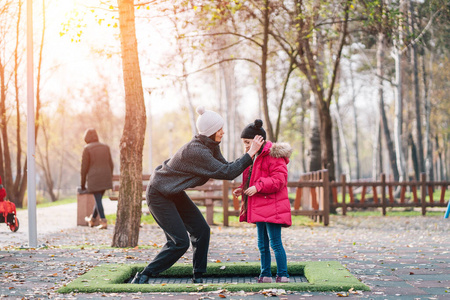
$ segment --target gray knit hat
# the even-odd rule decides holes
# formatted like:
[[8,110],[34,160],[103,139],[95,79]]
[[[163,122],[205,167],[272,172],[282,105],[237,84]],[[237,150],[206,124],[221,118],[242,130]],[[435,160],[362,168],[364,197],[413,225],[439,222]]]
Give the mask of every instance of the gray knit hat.
[[196,110],[199,115],[200,115],[197,119],[196,126],[200,135],[204,135],[209,137],[221,129],[224,125],[224,119],[217,113],[213,111],[207,110],[202,106],[199,106]]

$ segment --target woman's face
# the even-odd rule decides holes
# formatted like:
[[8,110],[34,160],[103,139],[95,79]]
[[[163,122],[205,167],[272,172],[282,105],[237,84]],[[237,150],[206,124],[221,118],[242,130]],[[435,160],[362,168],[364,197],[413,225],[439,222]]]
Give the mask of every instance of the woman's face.
[[250,148],[251,144],[253,140],[254,139],[250,139],[242,138],[242,141],[244,145],[245,151],[248,152]]
[[220,129],[220,130],[216,132],[215,137],[215,141],[217,142],[221,142],[222,138],[223,138],[224,132],[223,128]]

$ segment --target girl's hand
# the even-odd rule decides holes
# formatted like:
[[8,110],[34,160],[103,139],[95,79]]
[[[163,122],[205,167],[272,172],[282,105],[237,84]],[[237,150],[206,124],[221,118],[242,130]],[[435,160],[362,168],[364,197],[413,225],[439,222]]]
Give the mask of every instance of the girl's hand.
[[233,193],[234,196],[238,197],[242,195],[242,188],[238,188],[234,190]]
[[246,195],[251,196],[252,196],[258,192],[255,186],[252,186],[250,187],[246,190],[244,192]]
[[247,153],[253,158],[253,157],[259,150],[264,142],[264,140],[262,136],[258,135],[256,135],[253,140],[250,146],[250,148]]

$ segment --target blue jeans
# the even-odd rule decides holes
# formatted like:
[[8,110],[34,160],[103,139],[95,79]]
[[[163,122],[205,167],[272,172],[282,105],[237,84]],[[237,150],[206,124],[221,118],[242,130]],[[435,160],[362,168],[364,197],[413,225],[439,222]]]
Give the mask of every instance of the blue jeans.
[[271,259],[270,246],[274,252],[277,265],[277,276],[282,277],[289,277],[287,271],[287,260],[286,253],[283,246],[281,238],[281,224],[277,224],[264,222],[256,222],[258,237],[258,247],[260,252],[261,258],[261,272],[260,277],[272,277],[271,268]]
[[95,192],[93,193],[95,200],[95,204],[94,209],[92,214],[92,218],[96,218],[98,214],[102,220],[103,218],[104,220],[105,216],[104,211],[102,203],[102,198],[104,194],[105,191],[101,191],[99,192]]

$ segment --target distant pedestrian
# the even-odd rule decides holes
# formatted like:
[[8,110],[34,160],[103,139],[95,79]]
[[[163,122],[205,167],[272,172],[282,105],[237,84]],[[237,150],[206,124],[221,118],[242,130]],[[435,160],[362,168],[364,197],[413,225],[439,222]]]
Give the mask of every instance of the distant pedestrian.
[[[287,166],[292,149],[288,143],[274,143],[266,141],[253,159],[253,165],[246,169],[243,174],[243,184],[232,193],[236,196],[242,196],[242,203],[239,222],[255,223],[257,228],[258,243],[261,259],[261,271],[258,279],[259,283],[272,283],[270,246],[274,252],[277,265],[276,282],[289,282],[289,276],[287,270],[287,259],[281,236],[281,228],[291,226],[291,210],[287,187],[288,175]],[[263,121],[258,119],[243,129],[241,136],[245,149],[249,149],[250,143],[255,136],[260,135],[266,140],[266,132],[262,127]]]
[[81,171],[81,189],[93,194],[95,199],[95,204],[93,212],[91,216],[84,218],[90,227],[94,226],[95,219],[100,215],[100,225],[96,227],[99,229],[107,229],[107,222],[102,203],[102,198],[105,191],[112,188],[112,176],[114,167],[109,146],[100,142],[96,130],[91,128],[86,130],[84,139],[87,145],[85,145],[82,156]]
[[219,145],[224,134],[223,126],[224,122],[223,118],[215,112],[199,107],[196,112],[200,115],[196,123],[199,135],[194,136],[191,141],[180,148],[172,157],[156,168],[151,177],[146,193],[146,198],[149,209],[155,220],[164,232],[167,239],[166,243],[162,249],[143,271],[137,273],[131,283],[139,284],[148,283],[149,277],[156,276],[173,265],[188,249],[191,243],[193,250],[193,283],[203,283],[202,276],[206,271],[210,237],[210,228],[200,211],[186,193],[186,189],[203,185],[211,178],[223,180],[232,180],[241,174],[246,168],[252,164],[252,158],[260,148],[263,141],[262,137],[257,136],[249,142],[248,152],[233,162],[227,162],[221,153]]

